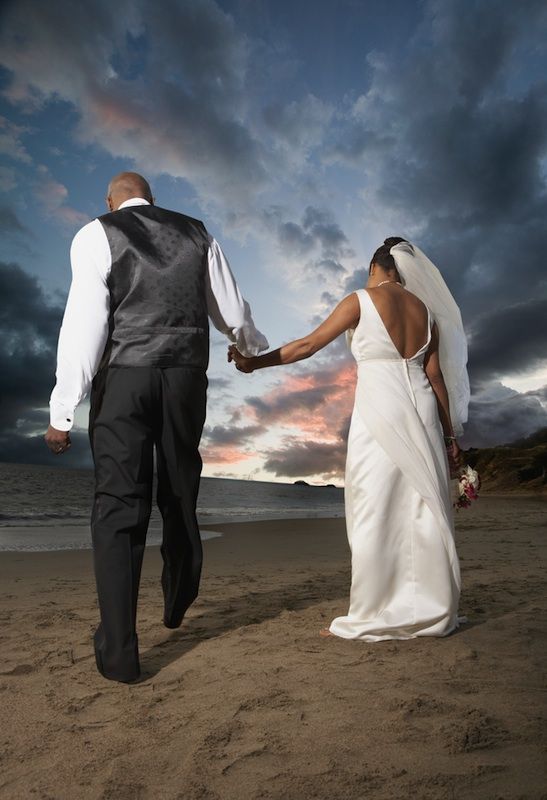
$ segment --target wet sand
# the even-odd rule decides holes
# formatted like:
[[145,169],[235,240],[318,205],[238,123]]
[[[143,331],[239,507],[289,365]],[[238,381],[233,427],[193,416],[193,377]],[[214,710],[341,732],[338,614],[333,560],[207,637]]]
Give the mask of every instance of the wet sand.
[[130,686],[106,681],[96,672],[90,640],[97,616],[90,552],[0,553],[1,668],[1,798],[148,800],[309,800],[421,798],[532,800],[547,797],[545,761],[545,566],[546,498],[482,496],[474,508],[457,514],[457,542],[464,584],[460,610],[470,621],[448,638],[370,644],[317,636],[320,628],[348,609],[349,556],[343,520],[296,520],[213,526],[225,536],[204,541],[205,563],[201,592],[179,631],[169,631],[161,626],[160,556],[157,547],[147,550],[141,586],[138,624],[144,681]]

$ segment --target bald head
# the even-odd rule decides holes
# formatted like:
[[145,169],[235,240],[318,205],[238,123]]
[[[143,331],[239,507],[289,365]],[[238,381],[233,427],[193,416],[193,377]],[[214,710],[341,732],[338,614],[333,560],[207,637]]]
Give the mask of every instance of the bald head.
[[143,176],[133,172],[122,172],[115,176],[110,182],[108,188],[107,202],[110,210],[117,210],[124,201],[134,197],[140,197],[153,203],[153,198],[149,184]]

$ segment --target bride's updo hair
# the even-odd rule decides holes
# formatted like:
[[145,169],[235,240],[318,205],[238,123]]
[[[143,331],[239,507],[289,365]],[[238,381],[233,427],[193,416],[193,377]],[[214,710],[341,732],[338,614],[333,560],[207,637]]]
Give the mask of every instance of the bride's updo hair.
[[372,264],[376,264],[384,270],[387,271],[396,271],[396,264],[394,259],[390,252],[391,247],[402,242],[408,241],[400,237],[388,237],[380,247],[375,252],[372,257],[370,264],[369,271]]

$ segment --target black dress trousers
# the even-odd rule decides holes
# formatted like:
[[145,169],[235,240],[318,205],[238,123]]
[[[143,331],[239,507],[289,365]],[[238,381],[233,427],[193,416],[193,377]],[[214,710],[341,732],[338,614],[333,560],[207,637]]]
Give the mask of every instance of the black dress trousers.
[[163,537],[161,549],[163,560],[162,584],[164,597],[164,625],[178,628],[186,611],[198,594],[202,562],[202,546],[195,512],[202,464],[198,448],[205,419],[207,378],[203,370],[184,367],[106,367],[97,373],[92,386],[89,432],[95,468],[95,497],[91,521],[94,564],[101,620],[94,637],[97,667],[105,677],[120,681],[131,681],[140,675],[136,621],[138,591],[147,530],[152,504],[153,454],[156,449],[158,482],[157,501],[163,520]]

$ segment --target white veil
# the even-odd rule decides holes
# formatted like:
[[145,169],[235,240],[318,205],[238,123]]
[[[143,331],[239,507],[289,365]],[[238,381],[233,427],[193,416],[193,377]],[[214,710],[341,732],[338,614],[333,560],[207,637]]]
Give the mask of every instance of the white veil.
[[438,269],[417,246],[405,241],[391,247],[390,252],[394,259],[402,282],[405,288],[420,298],[430,310],[439,330],[439,361],[448,392],[452,424],[456,437],[463,433],[463,423],[467,422],[470,390],[467,368],[467,341],[463,326],[460,310]]

